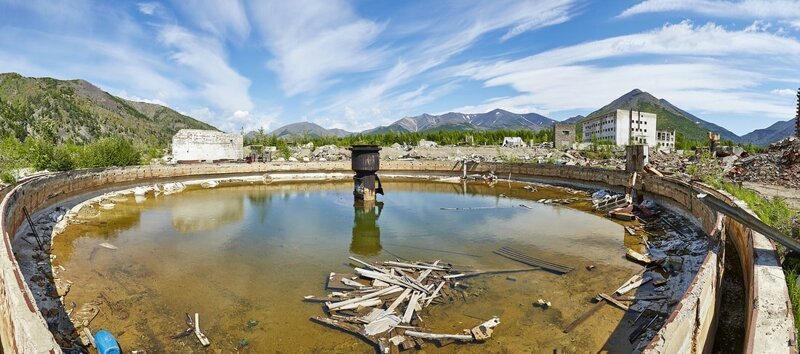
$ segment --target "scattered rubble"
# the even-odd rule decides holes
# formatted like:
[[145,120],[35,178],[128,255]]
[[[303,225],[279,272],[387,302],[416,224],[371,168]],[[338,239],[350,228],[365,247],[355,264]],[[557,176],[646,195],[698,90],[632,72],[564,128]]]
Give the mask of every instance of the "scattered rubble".
[[789,188],[800,188],[800,140],[796,137],[789,137],[768,147],[765,153],[757,154],[739,159],[734,164],[727,176],[737,182],[757,182],[774,185],[778,185]]

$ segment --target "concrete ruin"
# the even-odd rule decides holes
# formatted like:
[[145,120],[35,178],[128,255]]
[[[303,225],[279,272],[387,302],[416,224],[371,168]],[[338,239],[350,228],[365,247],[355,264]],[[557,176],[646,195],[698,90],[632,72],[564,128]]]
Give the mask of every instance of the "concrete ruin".
[[521,137],[504,137],[503,141],[502,146],[507,147],[526,147],[526,145],[524,141],[523,141]]
[[554,123],[553,128],[554,136],[553,140],[554,144],[554,148],[561,150],[567,149],[571,149],[576,141],[576,124]]
[[244,157],[243,136],[239,134],[233,134],[210,130],[182,129],[173,137],[172,144],[172,150],[173,160],[178,163],[193,162],[236,161],[240,160]]
[[[43,214],[48,208],[73,198],[90,198],[109,190],[172,181],[193,176],[216,176],[222,180],[240,176],[265,176],[277,173],[313,173],[321,178],[328,174],[352,175],[350,161],[331,162],[239,164],[157,165],[61,172],[24,180],[14,187],[0,190],[0,229],[3,239],[0,254],[0,338],[5,353],[60,353],[61,349],[50,333],[16,260],[11,242],[26,227],[22,208],[27,208],[34,216]],[[698,198],[698,194],[706,193],[752,214],[741,201],[700,183],[682,181],[674,178],[643,175],[634,188],[649,194],[660,203],[684,214],[696,221],[715,243],[719,244],[726,238],[732,241],[741,263],[745,300],[745,322],[744,348],[747,353],[796,353],[796,336],[787,287],[774,244],[761,234],[711,209]],[[706,252],[700,269],[663,326],[648,344],[645,353],[696,353],[711,351],[720,310],[721,283],[725,266],[724,247],[713,247]],[[544,164],[475,163],[468,166],[470,173],[493,173],[512,176],[519,180],[622,191],[628,183],[630,177],[625,171]],[[461,175],[461,166],[445,161],[386,161],[380,165],[383,173]]]

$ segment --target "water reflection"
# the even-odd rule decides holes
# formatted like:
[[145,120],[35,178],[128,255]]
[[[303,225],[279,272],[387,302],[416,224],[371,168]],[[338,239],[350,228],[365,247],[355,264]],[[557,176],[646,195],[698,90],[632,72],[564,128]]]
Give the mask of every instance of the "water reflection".
[[354,205],[354,222],[352,230],[352,239],[349,250],[353,253],[364,256],[373,256],[379,254],[382,249],[380,239],[381,235],[377,221],[381,214],[383,206],[383,202],[369,201],[365,201]]
[[212,205],[209,205],[207,196],[200,193],[186,193],[183,197],[185,198],[183,202],[172,205],[172,223],[175,230],[180,233],[188,233],[214,230],[228,224],[240,221],[244,218],[244,196],[225,192],[216,194]]

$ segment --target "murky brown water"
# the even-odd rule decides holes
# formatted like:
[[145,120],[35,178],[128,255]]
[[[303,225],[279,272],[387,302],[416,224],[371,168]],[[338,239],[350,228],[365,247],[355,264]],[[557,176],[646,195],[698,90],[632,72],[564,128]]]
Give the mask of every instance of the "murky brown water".
[[[125,351],[145,349],[149,352],[205,352],[194,336],[175,340],[168,338],[184,329],[183,313],[200,313],[200,324],[216,352],[289,353],[334,352],[373,352],[373,348],[353,336],[310,322],[309,317],[323,314],[319,304],[301,302],[304,295],[324,295],[323,282],[330,271],[343,272],[353,269],[347,263],[348,255],[370,260],[387,259],[436,260],[487,270],[525,267],[491,252],[502,246],[511,246],[534,256],[575,267],[575,271],[563,276],[542,272],[513,273],[514,282],[503,274],[468,279],[471,295],[464,301],[432,307],[425,319],[432,332],[457,333],[495,315],[502,320],[492,339],[482,344],[427,347],[426,352],[550,352],[559,347],[569,352],[630,351],[627,334],[616,333],[624,313],[608,305],[567,336],[561,330],[591,307],[588,300],[601,292],[611,293],[641,267],[624,260],[624,227],[600,216],[577,210],[588,207],[589,201],[579,201],[568,207],[539,204],[532,199],[576,197],[558,188],[541,188],[535,193],[523,189],[521,184],[500,183],[492,188],[482,183],[460,184],[400,181],[383,183],[387,192],[382,209],[360,210],[353,208],[351,182],[257,185],[190,190],[137,203],[132,198],[118,201],[112,210],[85,211],[84,224],[73,225],[54,240],[55,264],[65,268],[61,276],[75,283],[64,302],[80,305],[100,297],[114,302],[113,309],[106,304],[91,325],[93,330],[106,329],[114,333]],[[532,306],[540,298],[553,302],[553,307],[546,310]],[[442,207],[499,207],[495,209],[451,211]],[[105,241],[119,248],[111,250],[97,246]],[[591,263],[598,267],[590,272],[583,268]],[[533,209],[520,208],[522,202]]]

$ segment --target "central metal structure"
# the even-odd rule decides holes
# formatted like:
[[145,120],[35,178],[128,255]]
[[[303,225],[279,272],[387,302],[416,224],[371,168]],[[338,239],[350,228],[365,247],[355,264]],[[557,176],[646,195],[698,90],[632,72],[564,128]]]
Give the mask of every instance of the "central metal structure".
[[356,203],[373,202],[376,200],[376,194],[384,195],[380,180],[376,174],[380,167],[380,153],[381,148],[377,145],[353,145],[349,149],[352,153],[351,159],[352,163],[352,170],[357,173],[354,177],[354,198]]

